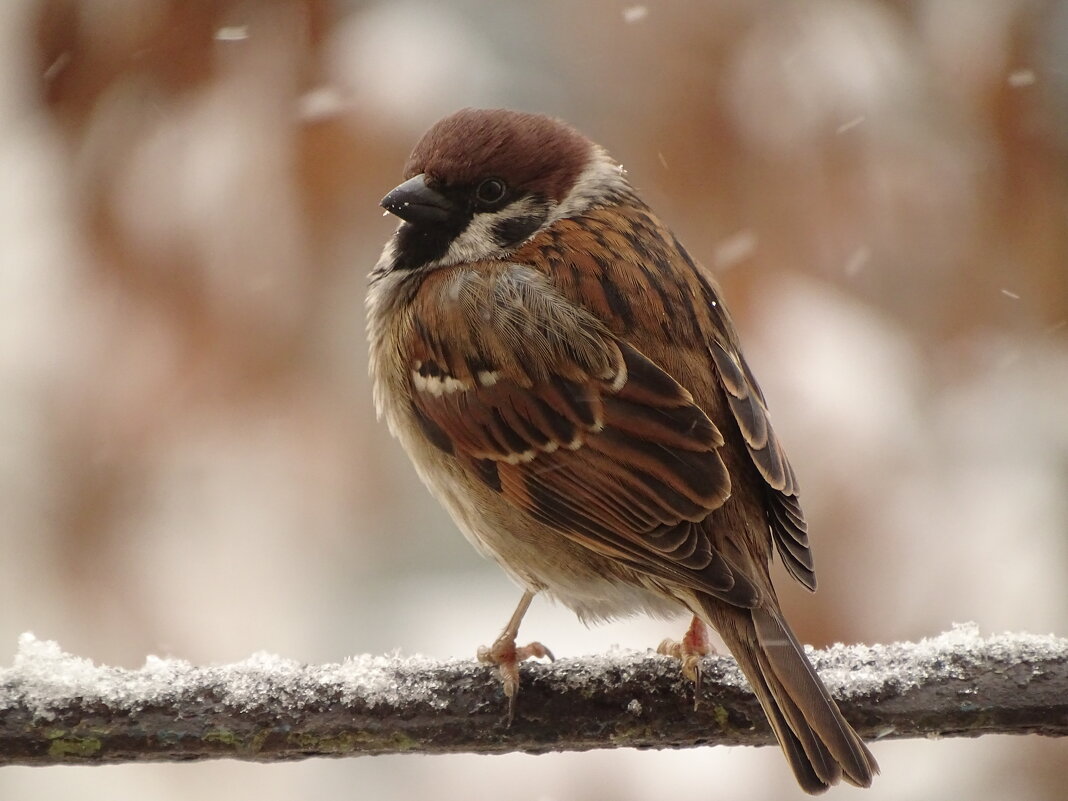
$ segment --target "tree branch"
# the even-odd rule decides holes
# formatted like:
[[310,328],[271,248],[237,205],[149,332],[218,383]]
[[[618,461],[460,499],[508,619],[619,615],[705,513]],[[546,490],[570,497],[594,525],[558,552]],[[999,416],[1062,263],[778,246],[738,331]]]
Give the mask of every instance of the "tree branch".
[[[222,758],[271,761],[327,756],[411,753],[546,751],[616,747],[661,748],[704,744],[759,745],[773,742],[766,719],[730,657],[707,658],[700,701],[695,711],[692,687],[681,678],[676,661],[646,652],[524,664],[517,718],[511,728],[503,724],[505,704],[495,672],[472,661],[435,662],[419,657],[357,657],[337,665],[307,666],[262,653],[235,665],[199,668],[177,660],[149,659],[139,671],[100,666],[63,653],[57,645],[23,634],[13,667],[0,670],[0,764],[81,764]],[[865,738],[973,736],[989,733],[1068,735],[1068,640],[1024,634],[979,638],[973,627],[962,626],[931,640],[882,646],[836,646],[810,655],[845,715]]]

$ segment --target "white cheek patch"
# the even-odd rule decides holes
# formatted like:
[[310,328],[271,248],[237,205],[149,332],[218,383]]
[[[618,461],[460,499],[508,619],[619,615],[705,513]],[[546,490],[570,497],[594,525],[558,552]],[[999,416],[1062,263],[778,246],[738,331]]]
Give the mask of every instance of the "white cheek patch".
[[493,235],[493,230],[497,220],[496,215],[483,213],[474,215],[465,229],[452,241],[446,254],[438,260],[437,265],[442,266],[477,261],[498,256],[500,249]]
[[[428,263],[427,267],[442,267],[467,262],[502,258],[513,248],[523,243],[519,242],[505,247],[498,239],[498,230],[510,222],[532,218],[546,221],[554,216],[544,203],[531,197],[525,197],[510,204],[497,212],[481,212],[474,214],[465,229],[454,238],[445,254],[435,261]],[[534,235],[546,223],[541,223],[529,236]]]
[[603,148],[595,146],[591,154],[589,162],[579,175],[573,187],[559,205],[551,212],[547,223],[581,214],[594,205],[607,201],[613,197],[631,191],[622,166],[614,162]]

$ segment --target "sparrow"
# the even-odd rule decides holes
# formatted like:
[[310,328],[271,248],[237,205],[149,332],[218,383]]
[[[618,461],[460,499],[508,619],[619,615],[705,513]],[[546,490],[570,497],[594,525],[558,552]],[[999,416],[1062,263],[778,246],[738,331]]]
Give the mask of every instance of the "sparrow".
[[435,123],[417,143],[404,169],[404,179],[380,204],[401,221],[371,273],[367,300],[370,365],[376,408],[408,453],[419,475],[477,549],[497,561],[525,593],[500,637],[478,657],[499,666],[511,716],[519,684],[518,661],[552,654],[542,644],[516,645],[520,622],[536,593],[553,596],[589,623],[640,613],[664,616],[687,610],[695,617],[686,638],[671,648],[694,678],[706,648],[705,625],[716,629],[751,685],[802,789],[814,794],[842,780],[867,788],[878,768],[874,757],[839,711],[783,616],[768,569],[774,551],[794,579],[815,590],[814,565],[794,472],[772,428],[765,398],[740,350],[738,336],[715,281],[634,191],[619,163],[574,128],[549,116],[498,109],[463,109]]

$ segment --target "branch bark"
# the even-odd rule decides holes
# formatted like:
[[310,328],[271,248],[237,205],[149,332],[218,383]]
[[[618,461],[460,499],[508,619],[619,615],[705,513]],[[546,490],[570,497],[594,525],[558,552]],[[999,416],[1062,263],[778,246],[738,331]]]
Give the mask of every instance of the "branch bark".
[[[150,658],[139,671],[100,666],[63,653],[58,646],[23,634],[13,667],[0,670],[0,764],[54,765],[229,758],[264,761],[390,753],[539,752],[617,747],[674,748],[713,744],[760,745],[773,743],[766,719],[730,657],[706,659],[703,687],[695,710],[693,687],[682,679],[675,661],[649,653],[626,653],[523,665],[518,714],[511,728],[504,725],[505,702],[494,672],[472,661],[435,662],[417,657],[358,657],[336,665],[308,666],[262,654],[235,665],[199,668],[180,661]],[[977,736],[989,733],[1068,735],[1068,640],[1017,634],[982,639],[967,626],[926,641],[882,646],[839,646],[809,654],[846,716],[865,738]]]

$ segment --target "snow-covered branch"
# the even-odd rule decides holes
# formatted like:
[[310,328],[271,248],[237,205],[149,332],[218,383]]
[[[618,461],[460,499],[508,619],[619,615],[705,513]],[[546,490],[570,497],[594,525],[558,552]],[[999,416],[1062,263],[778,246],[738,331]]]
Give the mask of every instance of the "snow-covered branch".
[[[510,728],[503,723],[505,704],[495,673],[472,660],[439,662],[420,657],[356,657],[339,664],[309,666],[262,653],[235,665],[203,668],[152,657],[138,671],[96,665],[24,634],[12,667],[0,670],[0,764],[78,764],[223,758],[269,761],[321,756],[417,753],[579,750],[610,747],[684,747],[699,744],[769,744],[772,739],[763,715],[730,657],[706,660],[704,685],[695,711],[692,687],[680,677],[677,662],[651,653],[623,653],[524,665],[517,718]],[[867,738],[974,736],[989,733],[1068,735],[1068,639],[1014,633],[981,639],[973,626],[959,626],[947,633],[921,642],[870,646],[838,646],[811,654],[820,673],[858,731]]]

